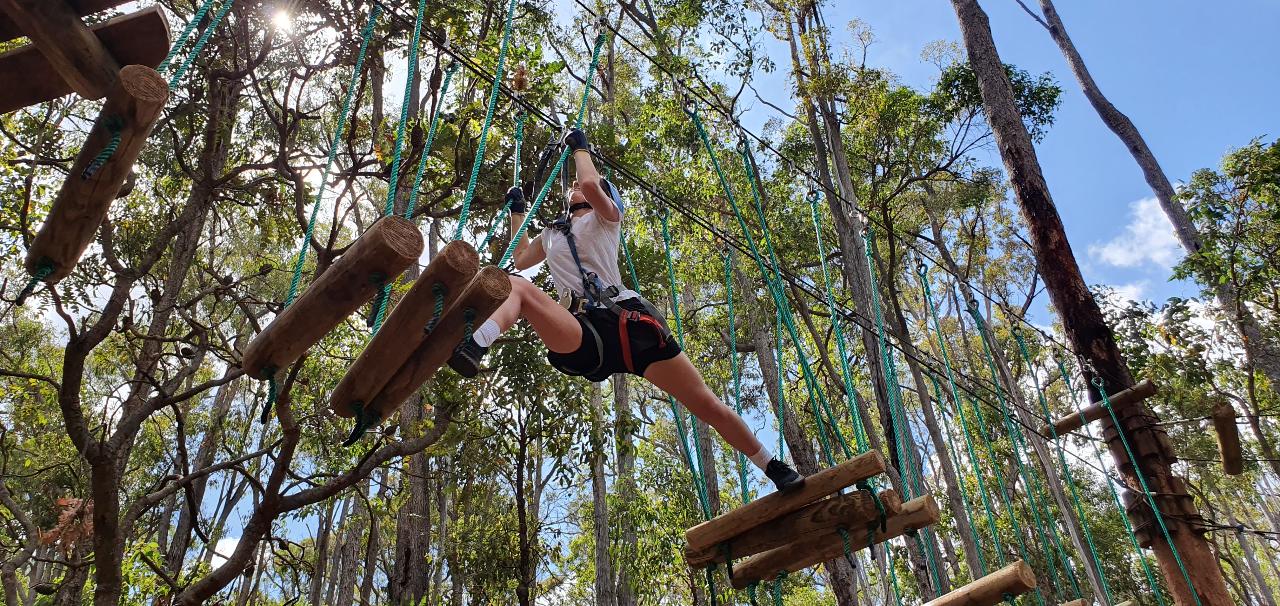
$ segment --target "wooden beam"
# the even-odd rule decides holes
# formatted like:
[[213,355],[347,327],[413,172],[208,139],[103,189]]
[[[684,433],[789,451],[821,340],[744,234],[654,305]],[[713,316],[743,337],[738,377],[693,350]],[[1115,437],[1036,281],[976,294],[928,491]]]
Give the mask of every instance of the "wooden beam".
[[[78,17],[84,17],[124,4],[131,0],[63,0]],[[0,42],[5,42],[27,35],[5,12],[0,11]]]
[[[768,523],[749,530],[721,544],[699,551],[686,550],[685,557],[689,566],[698,569],[726,561],[726,553],[736,559],[742,558],[783,546],[789,543],[805,540],[816,534],[829,534],[844,528],[850,535],[865,534],[870,527],[878,526],[880,513],[870,492],[865,490],[858,491],[825,499]],[[896,491],[889,489],[878,494],[888,518],[901,512],[902,502]]]
[[[72,86],[62,78],[55,75],[55,65],[32,44],[0,54],[0,113],[8,113],[28,106],[58,98],[74,92]],[[117,17],[90,28],[118,65],[141,65],[149,67],[156,67],[168,53],[170,41],[167,19],[157,6],[142,11]]]
[[825,469],[807,478],[803,486],[790,493],[772,493],[727,513],[688,529],[685,534],[688,550],[703,551],[746,531],[798,510],[818,500],[856,483],[884,472],[886,468],[884,459],[878,452],[869,451],[836,466]]
[[[1087,424],[1107,418],[1109,414],[1104,406],[1099,403],[1085,407],[1078,412],[1067,415],[1054,421],[1051,428],[1047,426],[1042,427],[1041,433],[1046,436],[1056,435],[1061,436],[1075,431]],[[1145,400],[1158,392],[1158,386],[1149,379],[1144,379],[1132,387],[1114,394],[1109,394],[1108,398],[1111,402],[1113,407],[1117,408]]]
[[385,282],[393,280],[419,258],[423,249],[423,239],[414,222],[395,216],[380,219],[306,289],[296,301],[277,316],[245,349],[241,365],[252,378],[266,379],[291,365],[306,351],[362,305],[371,300]]
[[[351,417],[355,415],[354,405],[363,405],[381,392],[387,382],[426,338],[426,329],[435,312],[435,291],[441,290],[442,304],[446,307],[452,303],[472,280],[479,269],[479,257],[474,247],[459,239],[449,244],[433,258],[414,284],[391,312],[379,331],[369,342],[334,390],[329,406],[334,413],[342,417]],[[446,308],[441,308],[442,317]]]
[[[752,556],[735,565],[732,586],[737,589],[743,589],[755,582],[774,579],[779,572],[795,572],[842,556],[846,552],[843,538],[839,533],[831,532],[818,535]],[[887,520],[886,530],[876,532],[873,540],[879,543],[937,523],[940,518],[940,510],[932,497],[927,495],[904,503],[899,513]],[[849,533],[849,550],[854,551],[866,548],[871,537],[866,533]]]
[[442,317],[437,328],[418,347],[405,363],[387,383],[381,392],[370,401],[370,409],[385,419],[397,409],[427,381],[432,378],[439,369],[451,356],[457,345],[464,338],[467,310],[472,310],[472,326],[479,326],[509,297],[511,289],[510,278],[506,272],[494,266],[487,266],[481,270]]
[[1211,418],[1215,431],[1223,464],[1224,472],[1229,475],[1240,475],[1244,471],[1242,447],[1237,422],[1237,413],[1233,406],[1225,400],[1220,400],[1214,406],[1211,413]]
[[[93,238],[132,168],[168,98],[167,82],[150,67],[130,65],[120,71],[117,86],[110,94],[50,210],[29,248],[25,263],[27,270],[34,275],[46,267],[50,272],[44,280],[52,284],[69,274]],[[116,129],[120,134],[119,144],[109,159],[86,178],[86,170],[111,142]]]
[[1018,596],[1035,589],[1037,584],[1034,572],[1023,560],[1017,560],[1009,565],[991,574],[980,578],[945,595],[926,603],[925,606],[994,606],[1005,601],[1006,596]]
[[[103,98],[114,86],[121,67],[98,38],[63,0],[0,0],[0,7],[30,39],[50,63],[56,73],[84,98],[94,100]],[[39,77],[50,77],[43,74]]]

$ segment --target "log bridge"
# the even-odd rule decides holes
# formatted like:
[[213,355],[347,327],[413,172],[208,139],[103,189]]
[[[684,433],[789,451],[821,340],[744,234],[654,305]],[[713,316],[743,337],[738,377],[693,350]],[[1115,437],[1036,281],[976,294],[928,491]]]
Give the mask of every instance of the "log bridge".
[[169,25],[162,11],[154,6],[137,12],[108,19],[89,27],[81,18],[124,4],[128,0],[0,0],[0,42],[26,37],[31,43],[0,54],[0,112],[6,113],[74,93],[91,100],[105,99],[104,105],[37,235],[32,241],[24,264],[35,280],[52,284],[69,275],[91,241],[125,182],[169,96],[168,84],[154,69],[168,53],[171,42]]

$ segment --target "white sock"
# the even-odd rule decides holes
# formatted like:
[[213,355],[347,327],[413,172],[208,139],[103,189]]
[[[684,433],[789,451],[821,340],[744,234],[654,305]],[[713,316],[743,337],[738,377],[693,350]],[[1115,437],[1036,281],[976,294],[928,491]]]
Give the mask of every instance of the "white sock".
[[772,453],[768,449],[768,448],[762,445],[758,452],[748,457],[753,464],[763,471],[774,458]]
[[489,347],[498,339],[502,332],[498,324],[494,320],[489,319],[473,332],[472,339],[479,345],[483,347]]

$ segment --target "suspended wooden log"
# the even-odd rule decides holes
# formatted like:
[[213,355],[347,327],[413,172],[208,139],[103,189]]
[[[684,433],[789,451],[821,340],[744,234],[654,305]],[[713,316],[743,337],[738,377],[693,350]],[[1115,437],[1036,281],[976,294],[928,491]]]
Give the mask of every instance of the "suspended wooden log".
[[[126,3],[132,0],[62,0],[77,17],[85,17]],[[8,41],[27,35],[5,12],[0,12],[0,42]]]
[[1215,431],[1223,464],[1224,472],[1230,475],[1240,475],[1244,471],[1242,447],[1237,422],[1237,413],[1233,406],[1224,399],[1215,404],[1211,413],[1211,418]]
[[[131,65],[120,70],[115,89],[109,95],[50,211],[31,244],[25,262],[28,272],[53,284],[71,273],[84,251],[92,241],[110,206],[129,174],[168,98],[167,82],[150,67]],[[114,151],[104,158],[105,153],[119,134]]]
[[426,337],[426,331],[436,313],[437,297],[439,293],[441,307],[438,311],[443,315],[445,308],[457,299],[463,288],[469,284],[479,269],[479,256],[470,244],[459,240],[449,244],[434,257],[409,290],[387,317],[379,332],[370,339],[362,353],[350,367],[333,392],[329,408],[336,414],[343,417],[354,417],[357,411],[353,404],[361,407],[374,398]]
[[[880,511],[870,491],[859,490],[854,492],[825,499],[768,523],[758,526],[710,548],[699,551],[686,550],[685,557],[690,567],[697,569],[726,561],[727,557],[742,558],[783,546],[789,543],[806,540],[815,535],[830,534],[844,528],[850,535],[865,534],[870,527],[880,525]],[[888,518],[901,512],[902,502],[895,490],[881,491],[878,496]]]
[[[169,52],[170,38],[167,20],[159,7],[152,7],[138,12],[114,18],[86,29],[93,35],[75,37],[76,43],[64,46],[48,43],[41,47],[29,45],[0,54],[0,113],[7,113],[28,106],[58,98],[74,92],[83,92],[87,98],[101,98],[106,92],[99,92],[101,84],[87,84],[78,80],[101,77],[102,68],[81,67],[86,61],[97,60],[113,67],[123,65],[157,66]],[[74,71],[81,74],[74,83],[56,75],[65,71]],[[3,0],[8,3],[29,2],[56,4],[51,0]],[[52,44],[60,51],[51,57],[41,51]],[[57,28],[50,28],[56,37]],[[76,19],[81,29],[86,27]],[[75,30],[68,24],[67,31]],[[94,49],[105,48],[105,53]]]
[[727,513],[688,529],[685,534],[687,549],[696,552],[709,550],[718,544],[744,532],[798,510],[820,499],[885,471],[885,461],[878,452],[869,451],[833,467],[828,468],[806,478],[803,486],[790,493],[772,493]]
[[[824,533],[749,557],[734,565],[732,582],[733,588],[742,589],[754,583],[765,580],[773,580],[779,573],[799,571],[842,556],[846,547],[843,536],[837,532]],[[848,550],[852,552],[868,547],[869,539],[879,543],[937,523],[941,517],[936,501],[927,495],[904,503],[898,514],[887,518],[885,531],[877,528],[873,536],[866,532],[848,532]]]
[[1004,602],[1006,597],[1022,595],[1036,588],[1036,578],[1033,570],[1023,560],[1018,560],[995,572],[980,578],[941,597],[926,603],[925,606],[992,606]]
[[431,378],[451,356],[456,347],[466,335],[468,315],[472,327],[478,327],[507,299],[511,291],[510,278],[506,272],[494,266],[487,266],[481,270],[442,317],[437,326],[417,348],[404,364],[391,378],[380,393],[371,400],[369,408],[381,418],[385,418],[400,406],[427,381]]
[[[1086,407],[1077,412],[1059,418],[1052,423],[1052,429],[1048,426],[1043,427],[1041,431],[1043,435],[1057,435],[1061,436],[1075,431],[1090,423],[1109,417],[1109,413],[1100,402]],[[1109,399],[1113,407],[1117,408],[1145,400],[1158,392],[1158,386],[1149,379],[1145,379],[1131,387],[1115,394],[1109,394]]]
[[383,284],[399,275],[420,257],[423,247],[423,238],[414,223],[400,217],[393,216],[380,219],[325,271],[288,307],[247,346],[242,357],[242,366],[251,377],[266,379],[295,362],[305,351],[334,329],[341,321],[374,297]]

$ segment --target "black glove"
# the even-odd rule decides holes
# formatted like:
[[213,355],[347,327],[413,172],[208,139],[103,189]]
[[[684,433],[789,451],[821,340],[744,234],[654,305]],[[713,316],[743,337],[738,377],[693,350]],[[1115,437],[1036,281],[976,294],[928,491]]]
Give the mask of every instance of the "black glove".
[[523,189],[517,186],[513,186],[507,192],[505,196],[505,202],[512,214],[523,214],[527,211]]
[[570,148],[574,152],[581,150],[589,150],[589,144],[585,133],[580,129],[575,128],[568,131],[565,135],[563,140],[564,144]]

